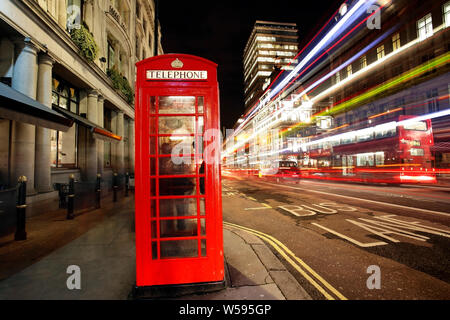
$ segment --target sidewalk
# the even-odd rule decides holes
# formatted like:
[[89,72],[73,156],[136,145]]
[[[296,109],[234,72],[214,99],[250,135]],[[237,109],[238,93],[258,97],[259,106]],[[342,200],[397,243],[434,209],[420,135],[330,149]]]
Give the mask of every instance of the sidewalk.
[[[121,200],[114,205],[95,211],[104,218],[88,231],[48,254],[40,260],[31,264],[22,270],[0,281],[0,299],[115,299],[122,300],[127,299],[135,282],[135,250],[133,225],[134,221],[134,205],[133,196]],[[220,300],[258,300],[311,299],[299,284],[262,240],[244,231],[224,227],[224,250],[227,272],[227,286],[224,290],[206,294],[195,294],[171,299]],[[16,256],[18,246],[30,246],[28,250],[19,252],[24,253],[50,245],[41,235],[41,241],[7,243],[0,247],[0,252],[9,246],[15,246],[16,250],[8,250],[9,254],[0,255],[0,264],[5,263],[7,258],[17,264],[21,260],[26,260],[26,256]],[[69,265],[78,265],[81,271],[81,290],[67,290],[66,282],[69,276],[66,271]],[[74,228],[81,228],[76,226],[77,217],[72,221],[63,221],[72,224]],[[49,221],[49,223],[61,224],[61,221]],[[50,232],[55,232],[55,228],[46,228]],[[53,234],[48,234],[48,239],[52,238]],[[74,237],[74,233],[68,236]]]

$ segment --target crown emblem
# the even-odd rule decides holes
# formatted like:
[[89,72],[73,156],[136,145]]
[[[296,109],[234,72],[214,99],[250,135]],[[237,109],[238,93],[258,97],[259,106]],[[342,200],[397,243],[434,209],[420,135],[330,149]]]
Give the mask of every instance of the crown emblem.
[[171,66],[174,68],[182,68],[183,66],[182,60],[181,62],[177,57],[173,62],[172,60]]

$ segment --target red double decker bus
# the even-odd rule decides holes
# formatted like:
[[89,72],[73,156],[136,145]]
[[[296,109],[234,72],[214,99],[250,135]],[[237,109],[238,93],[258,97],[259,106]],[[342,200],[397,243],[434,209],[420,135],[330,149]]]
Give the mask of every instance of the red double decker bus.
[[432,162],[433,158],[430,149],[434,144],[431,124],[431,120],[418,120],[412,116],[400,116],[394,120],[363,128],[336,134],[322,138],[317,138],[305,144],[301,153],[300,165],[302,172],[302,177],[307,178],[373,183],[436,183],[436,177]]

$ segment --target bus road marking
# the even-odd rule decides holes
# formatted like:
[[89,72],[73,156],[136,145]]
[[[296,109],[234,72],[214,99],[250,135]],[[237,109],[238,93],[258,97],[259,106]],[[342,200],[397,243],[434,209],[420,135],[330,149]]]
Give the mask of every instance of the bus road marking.
[[[303,207],[294,205],[288,205],[284,206],[280,206],[278,207],[286,211],[287,211],[292,214],[299,217],[304,216],[309,216],[316,215],[316,212],[309,210],[305,210]],[[295,207],[295,210],[294,208],[290,209],[288,208],[290,207]],[[301,211],[301,213],[297,213],[300,211]]]
[[269,205],[264,203],[260,203],[265,207],[248,208],[244,208],[244,210],[257,210],[265,209],[269,209],[273,208]]
[[331,202],[324,202],[319,204],[297,205],[291,205],[277,206],[280,208],[294,215],[299,217],[310,216],[316,215],[318,213],[327,214],[329,215],[338,213],[338,211],[353,212],[358,210],[356,208]]
[[283,187],[288,188],[305,191],[315,193],[322,194],[349,199],[366,202],[376,204],[378,205],[389,206],[408,210],[412,210],[419,211],[425,213],[441,215],[445,216],[450,217],[450,213],[436,211],[425,209],[394,204],[392,203],[383,202],[372,200],[367,199],[348,196],[332,193],[325,192],[316,190],[302,188],[285,185],[278,184],[274,184],[260,181],[261,184],[266,184],[278,187]]

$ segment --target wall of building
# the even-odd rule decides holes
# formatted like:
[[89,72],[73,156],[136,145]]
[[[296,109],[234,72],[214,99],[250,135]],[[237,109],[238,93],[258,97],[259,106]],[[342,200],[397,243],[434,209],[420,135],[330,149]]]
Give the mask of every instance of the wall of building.
[[[52,130],[0,119],[0,185],[14,185],[18,175],[24,174],[25,166],[30,179],[29,196],[51,191],[54,182],[67,182],[69,175],[74,174],[77,179],[93,180],[98,173],[102,174],[106,184],[110,186],[113,172],[134,172],[134,131],[134,103],[128,101],[126,96],[114,88],[113,82],[108,75],[108,67],[116,70],[127,79],[133,89],[135,78],[135,62],[152,56],[154,35],[154,0],[86,0],[82,1],[64,0],[5,0],[0,2],[0,81],[52,108],[52,104],[65,107],[65,93],[58,91],[63,87],[54,84],[64,84],[74,94],[72,98],[74,107],[71,111],[85,117],[96,125],[122,137],[120,142],[107,142],[94,138],[83,125],[73,124],[73,134],[76,140],[67,142],[68,133],[58,133]],[[74,11],[70,5],[81,3],[81,21],[92,34],[98,47],[98,56],[91,62],[80,55],[67,27],[67,22]],[[27,141],[30,147],[26,166],[20,141]],[[68,163],[53,159],[67,158],[67,150],[77,159]],[[105,148],[111,144],[111,164],[105,161]],[[136,37],[137,31],[145,20],[146,29],[141,38]],[[112,114],[112,123],[105,124],[105,113]],[[60,142],[69,144],[69,149],[60,148]],[[140,42],[141,53],[136,52],[136,41]],[[163,53],[160,42],[161,36],[159,29],[159,54]],[[42,187],[42,179],[48,180],[48,187]],[[49,163],[38,163],[43,158],[49,158]],[[141,8],[139,17],[135,14],[137,5]],[[30,71],[34,76],[25,76]],[[70,101],[67,108],[71,109]]]

